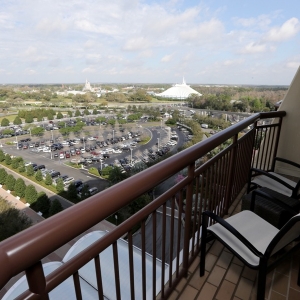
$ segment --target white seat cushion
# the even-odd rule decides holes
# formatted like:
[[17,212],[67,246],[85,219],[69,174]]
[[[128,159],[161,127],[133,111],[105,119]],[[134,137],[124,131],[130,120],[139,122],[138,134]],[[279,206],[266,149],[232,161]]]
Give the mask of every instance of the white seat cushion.
[[[292,190],[288,188],[269,177],[264,175],[257,175],[259,176],[255,176],[251,182],[256,184],[261,187],[266,187],[289,197],[292,195]],[[282,180],[293,187],[294,188],[295,187],[297,183],[285,177],[273,172],[268,172],[271,174]]]
[[[231,225],[255,247],[259,251],[263,254],[270,243],[279,230],[275,227],[251,211],[245,210],[224,220]],[[253,266],[258,266],[259,262],[259,257],[252,253],[245,245],[226,229],[222,226],[217,223],[207,228],[208,230],[213,232],[219,237],[230,247],[246,261]]]

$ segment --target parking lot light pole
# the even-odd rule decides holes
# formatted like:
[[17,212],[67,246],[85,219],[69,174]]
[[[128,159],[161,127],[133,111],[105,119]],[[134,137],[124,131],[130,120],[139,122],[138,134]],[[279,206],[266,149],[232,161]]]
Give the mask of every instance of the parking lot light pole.
[[158,144],[157,143],[158,147],[158,152],[159,150],[159,138],[157,138]]
[[18,150],[18,145],[17,136],[16,134],[16,147]]
[[132,148],[130,148],[131,154],[131,161],[130,162],[132,166]]
[[113,131],[113,141],[114,139],[114,129]]

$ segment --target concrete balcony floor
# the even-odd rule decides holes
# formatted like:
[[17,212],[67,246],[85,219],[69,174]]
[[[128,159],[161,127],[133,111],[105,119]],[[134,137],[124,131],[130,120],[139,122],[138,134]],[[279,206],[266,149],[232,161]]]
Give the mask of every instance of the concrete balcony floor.
[[[211,242],[206,258],[206,271],[204,276],[200,278],[199,271],[200,256],[199,255],[189,269],[188,277],[181,280],[176,289],[171,295],[169,299],[210,300],[214,299],[221,300],[239,300],[256,299],[257,289],[256,283],[257,277],[257,271],[248,268],[218,241]],[[300,299],[300,288],[297,284],[297,278],[300,259],[300,250],[284,261],[275,269],[268,273],[266,288],[265,299],[272,300],[283,300],[287,299],[292,300]],[[231,215],[239,212],[241,208],[241,200],[238,205],[233,205]]]

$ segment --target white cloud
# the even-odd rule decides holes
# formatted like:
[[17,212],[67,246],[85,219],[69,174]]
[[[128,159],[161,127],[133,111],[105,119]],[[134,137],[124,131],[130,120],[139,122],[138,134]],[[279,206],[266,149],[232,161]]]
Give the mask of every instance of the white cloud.
[[171,54],[167,55],[166,54],[163,58],[162,56],[161,62],[170,62],[172,58],[173,55]]
[[254,54],[267,52],[269,49],[266,44],[261,44],[253,42],[252,42],[248,44],[245,47],[239,51],[240,53],[245,54]]
[[300,65],[300,60],[298,61],[291,61],[286,64],[287,67],[290,68],[294,69],[298,69]]
[[124,46],[123,49],[127,51],[133,51],[142,50],[146,49],[151,46],[151,43],[147,38],[143,37],[135,37],[137,38],[133,38],[127,41]]
[[296,18],[291,18],[282,24],[282,26],[273,28],[266,34],[266,40],[274,42],[279,42],[291,39],[293,37],[299,32],[300,28],[299,20]]
[[97,70],[95,68],[89,67],[88,68],[84,68],[82,71],[82,73],[95,73]]

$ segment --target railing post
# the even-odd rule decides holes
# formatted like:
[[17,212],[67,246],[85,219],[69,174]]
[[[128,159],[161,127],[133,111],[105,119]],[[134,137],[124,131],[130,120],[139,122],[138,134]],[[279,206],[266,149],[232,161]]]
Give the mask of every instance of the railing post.
[[234,179],[235,172],[235,168],[237,153],[237,148],[238,134],[237,134],[233,136],[233,140],[232,145],[233,145],[232,150],[230,154],[229,170],[228,174],[228,178],[225,196],[225,208],[224,206],[225,212],[224,210],[225,215],[228,214],[229,204],[231,198],[232,192],[233,183]]
[[189,244],[191,228],[192,205],[193,191],[193,184],[195,168],[195,163],[188,165],[188,174],[187,174],[190,181],[187,187],[186,195],[186,199],[185,220],[184,236],[183,255],[183,265],[184,275],[187,276],[188,269],[189,263]]
[[45,293],[46,284],[45,277],[41,261],[38,261],[37,263],[30,267],[26,270],[26,275],[28,282],[29,290],[34,293],[40,296],[40,300],[41,299],[49,300],[49,297],[47,293]]

